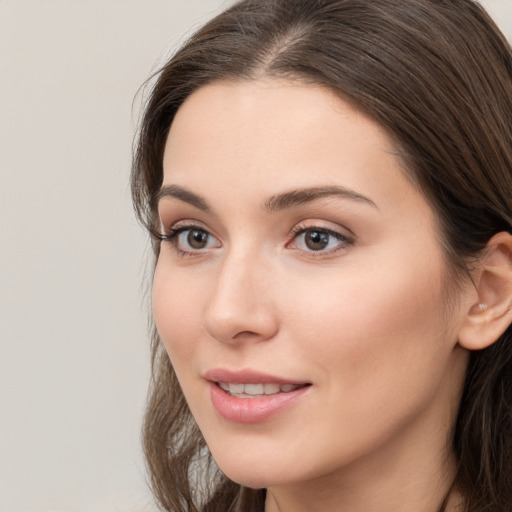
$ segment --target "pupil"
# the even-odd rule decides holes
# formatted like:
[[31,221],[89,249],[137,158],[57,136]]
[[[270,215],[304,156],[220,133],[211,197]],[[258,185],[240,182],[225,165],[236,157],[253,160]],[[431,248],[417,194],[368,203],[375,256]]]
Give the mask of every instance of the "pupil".
[[200,249],[205,247],[207,242],[208,235],[204,231],[196,230],[191,230],[188,235],[187,240],[190,246],[196,249]]
[[321,250],[325,248],[328,244],[329,240],[329,234],[323,232],[315,231],[307,232],[305,241],[308,248],[312,250]]

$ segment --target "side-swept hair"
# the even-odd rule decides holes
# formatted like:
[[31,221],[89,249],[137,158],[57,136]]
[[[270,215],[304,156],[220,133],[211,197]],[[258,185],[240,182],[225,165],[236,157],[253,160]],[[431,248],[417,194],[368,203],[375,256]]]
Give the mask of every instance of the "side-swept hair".
[[[197,89],[216,80],[250,81],[266,75],[325,85],[380,123],[393,138],[414,183],[419,187],[437,214],[442,244],[455,282],[467,269],[468,261],[482,250],[493,235],[501,231],[512,232],[512,55],[510,46],[478,2],[464,0],[243,0],[216,17],[191,37],[162,68],[147,103],[134,154],[132,177],[133,202],[140,220],[154,234],[155,196],[162,183],[164,145],[174,116],[186,98]],[[188,408],[168,357],[154,328],[152,339],[152,381],[144,428],[144,447],[154,493],[164,510],[171,512],[263,511],[265,490],[248,490],[228,480],[217,469]],[[512,508],[512,332],[510,327],[497,342],[484,350],[471,353],[463,395],[453,435],[453,445],[458,461],[456,485],[466,499],[466,512],[510,512]],[[154,254],[158,258],[159,242],[153,237]]]

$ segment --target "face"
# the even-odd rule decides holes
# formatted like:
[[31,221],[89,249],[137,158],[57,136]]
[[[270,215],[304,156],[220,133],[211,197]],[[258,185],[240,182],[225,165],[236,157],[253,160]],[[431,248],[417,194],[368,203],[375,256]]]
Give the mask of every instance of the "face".
[[452,315],[446,315],[446,265],[438,239],[435,218],[425,199],[409,180],[389,137],[379,125],[322,87],[270,79],[252,82],[214,83],[195,92],[178,111],[167,140],[164,159],[164,178],[157,205],[163,239],[154,278],[153,303],[155,321],[191,410],[220,468],[233,480],[251,487],[295,485],[323,478],[340,478],[360,467],[378,467],[378,461],[398,460],[402,454],[426,459],[439,446],[445,446],[464,370],[455,346],[462,316],[455,307]]

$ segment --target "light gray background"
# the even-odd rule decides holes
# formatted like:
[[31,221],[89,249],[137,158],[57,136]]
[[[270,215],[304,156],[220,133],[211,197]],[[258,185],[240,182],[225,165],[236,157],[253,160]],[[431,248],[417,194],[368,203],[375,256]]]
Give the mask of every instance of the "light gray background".
[[[131,144],[139,112],[138,104],[131,105],[137,90],[156,64],[189,32],[231,1],[217,0],[0,0],[0,508],[1,512],[153,512],[145,481],[139,434],[146,389],[149,359],[141,282],[144,273],[145,239],[132,214],[128,186]],[[488,0],[484,3],[512,40],[512,0]]]

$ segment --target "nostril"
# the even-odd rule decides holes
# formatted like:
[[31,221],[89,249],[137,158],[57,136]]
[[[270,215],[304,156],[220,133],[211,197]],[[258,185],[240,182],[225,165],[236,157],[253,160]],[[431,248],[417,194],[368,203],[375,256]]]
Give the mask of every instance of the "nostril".
[[252,338],[257,337],[262,335],[252,331],[243,331],[238,333],[234,336],[234,340],[235,339]]

